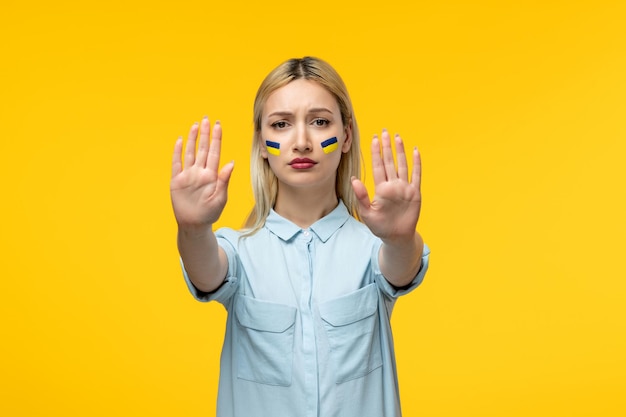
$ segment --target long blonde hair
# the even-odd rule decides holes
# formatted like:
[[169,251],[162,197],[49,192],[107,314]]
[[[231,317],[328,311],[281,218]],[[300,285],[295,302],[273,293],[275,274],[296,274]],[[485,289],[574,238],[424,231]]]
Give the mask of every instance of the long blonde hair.
[[283,63],[270,72],[261,84],[256,95],[253,108],[254,116],[254,131],[250,166],[252,186],[255,204],[244,225],[246,235],[254,234],[264,225],[265,221],[276,201],[278,190],[278,182],[266,159],[261,156],[261,138],[262,114],[265,103],[269,96],[276,90],[297,79],[303,79],[316,82],[328,90],[337,99],[344,127],[352,125],[352,143],[348,152],[342,155],[337,171],[336,182],[336,190],[337,196],[346,206],[351,215],[358,219],[357,202],[351,184],[351,176],[360,178],[361,172],[361,154],[359,142],[359,133],[351,101],[345,84],[337,72],[327,62],[311,56],[298,59],[291,59]]

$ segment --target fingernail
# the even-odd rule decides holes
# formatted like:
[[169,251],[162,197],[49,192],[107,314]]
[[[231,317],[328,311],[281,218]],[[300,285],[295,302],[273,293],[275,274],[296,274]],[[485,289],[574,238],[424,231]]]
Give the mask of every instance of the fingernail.
[[208,117],[206,114],[203,118],[203,120],[207,120],[208,118]]
[[383,128],[383,132],[387,132],[387,129],[385,128]]
[[216,125],[220,125],[220,121],[218,120],[216,120],[215,123]]

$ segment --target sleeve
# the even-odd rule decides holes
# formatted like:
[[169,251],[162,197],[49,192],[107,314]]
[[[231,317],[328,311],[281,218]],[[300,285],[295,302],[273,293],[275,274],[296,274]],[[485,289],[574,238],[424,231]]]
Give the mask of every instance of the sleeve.
[[421,284],[428,269],[430,250],[429,248],[425,243],[421,261],[421,267],[412,281],[406,286],[400,288],[396,287],[389,283],[380,270],[380,266],[378,262],[378,255],[380,248],[380,244],[374,246],[372,254],[372,260],[376,283],[380,289],[384,294],[392,299],[395,299],[412,291]]
[[240,269],[238,260],[237,251],[228,238],[218,231],[216,234],[219,246],[225,251],[228,261],[228,270],[225,280],[219,288],[212,292],[204,292],[200,290],[191,282],[184,265],[182,259],[180,259],[181,266],[185,282],[192,295],[197,301],[204,302],[217,301],[224,304],[234,295],[238,287],[240,280],[239,273]]

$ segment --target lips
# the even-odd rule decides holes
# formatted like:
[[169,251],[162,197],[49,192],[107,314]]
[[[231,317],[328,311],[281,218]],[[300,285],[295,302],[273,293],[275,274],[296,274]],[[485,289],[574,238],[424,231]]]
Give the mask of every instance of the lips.
[[308,158],[296,158],[289,162],[290,166],[295,169],[308,169],[314,166],[317,162],[314,161]]

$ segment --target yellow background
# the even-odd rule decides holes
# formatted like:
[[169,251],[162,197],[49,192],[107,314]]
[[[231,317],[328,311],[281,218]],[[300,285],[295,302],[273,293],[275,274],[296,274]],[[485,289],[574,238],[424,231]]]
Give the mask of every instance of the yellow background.
[[252,203],[247,160],[252,127],[251,106],[256,88],[268,71],[287,58],[314,54],[336,66],[350,88],[364,142],[385,126],[422,150],[424,206],[419,228],[432,249],[432,267],[422,287],[399,302],[393,316],[403,406],[406,416],[626,416],[626,269],[624,259],[626,228],[626,139],[626,4],[621,1],[497,1],[365,2],[174,2],[166,7],[157,2],[4,2],[0,14],[0,112],[2,204],[0,306],[2,341],[0,345],[0,416],[213,416],[225,314],[220,304],[197,304],[185,289],[178,264],[168,186],[173,142],[205,114],[221,120],[226,134],[223,161],[236,160],[228,205],[220,225],[240,226]]

